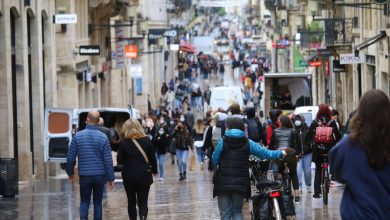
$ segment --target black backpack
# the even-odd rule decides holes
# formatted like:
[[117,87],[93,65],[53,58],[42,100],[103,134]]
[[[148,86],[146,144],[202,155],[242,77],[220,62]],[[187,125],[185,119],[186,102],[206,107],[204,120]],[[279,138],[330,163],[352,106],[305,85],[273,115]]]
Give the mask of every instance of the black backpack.
[[260,141],[259,128],[259,126],[256,120],[256,119],[252,118],[254,119],[248,119],[247,122],[248,138],[256,142]]

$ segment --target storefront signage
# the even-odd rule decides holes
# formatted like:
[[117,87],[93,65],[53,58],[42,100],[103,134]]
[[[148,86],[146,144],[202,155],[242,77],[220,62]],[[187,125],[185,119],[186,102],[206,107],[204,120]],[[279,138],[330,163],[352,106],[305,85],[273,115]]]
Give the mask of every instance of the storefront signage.
[[126,58],[131,59],[137,58],[138,54],[138,49],[136,45],[126,45],[125,48],[125,54]]
[[100,55],[100,46],[96,45],[87,45],[85,46],[79,46],[79,55],[92,55],[90,56],[96,55]]
[[53,23],[56,24],[73,24],[77,23],[77,14],[55,14],[53,17]]
[[142,77],[142,65],[133,64],[130,64],[129,66],[128,64],[129,78],[138,78]]
[[167,37],[175,37],[177,36],[177,32],[176,30],[158,29],[149,29],[148,40],[149,45],[156,44],[157,44],[157,40],[160,38]]
[[318,67],[322,65],[322,62],[320,61],[311,61],[310,63],[309,61],[309,66],[312,67]]
[[272,47],[275,48],[279,49],[280,48],[287,48],[285,47],[290,46],[290,41],[286,39],[281,39],[283,40],[279,40],[275,42],[274,40],[272,43]]
[[365,63],[366,59],[366,56],[363,54],[359,54],[359,56],[355,56],[355,54],[340,54],[340,64],[354,64]]
[[299,67],[308,67],[309,65],[306,61],[302,60],[300,60],[299,63]]
[[[117,69],[121,69],[125,68],[125,55],[124,48],[126,44],[126,41],[124,41],[120,40],[122,41],[117,41],[115,44],[115,55],[116,55],[115,59],[112,59],[116,62],[115,66]],[[116,27],[115,32],[115,37],[118,39],[124,38],[126,36],[125,33],[125,28],[120,26],[121,27]]]

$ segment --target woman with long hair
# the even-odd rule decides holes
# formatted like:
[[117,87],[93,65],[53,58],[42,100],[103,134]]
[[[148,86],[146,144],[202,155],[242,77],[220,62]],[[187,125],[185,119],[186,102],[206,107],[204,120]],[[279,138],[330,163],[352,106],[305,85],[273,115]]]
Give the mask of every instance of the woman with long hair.
[[[302,150],[298,149],[300,145],[297,141],[299,141],[294,130],[293,124],[291,120],[288,116],[282,115],[279,120],[280,128],[274,129],[271,140],[269,145],[269,149],[291,148],[295,150],[295,152],[299,152]],[[289,160],[276,160],[272,161],[272,166],[274,171],[281,172],[280,168],[286,162],[289,169],[289,176],[293,186],[295,199],[293,200],[298,205],[301,201],[299,194],[299,183],[297,173],[297,157],[289,157]]]
[[340,207],[340,214],[343,219],[389,219],[390,213],[390,130],[390,101],[388,96],[383,92],[379,90],[370,90],[363,95],[356,112],[352,118],[349,127],[350,133],[341,140],[330,152],[330,167],[335,178],[340,182],[346,183],[346,185]]
[[[321,169],[322,169],[321,165],[327,158],[328,153],[331,148],[340,140],[342,136],[339,130],[336,121],[331,119],[331,110],[327,104],[320,104],[318,113],[315,120],[313,120],[308,130],[306,137],[306,143],[310,144],[313,148],[312,160],[316,165],[315,171],[314,186],[314,191],[313,198],[320,198],[321,196],[320,180],[321,176]],[[322,143],[315,139],[316,132],[316,128],[321,126],[328,127],[332,127],[332,133],[333,141],[330,143]]]
[[190,135],[184,123],[185,122],[179,121],[177,125],[173,134],[172,135],[175,146],[176,151],[176,155],[178,163],[178,168],[180,176],[179,181],[185,180],[187,177],[186,175],[187,165],[188,152],[189,148],[194,149],[190,140]]
[[137,215],[136,204],[138,204],[140,219],[147,219],[148,209],[147,203],[150,187],[153,182],[153,175],[157,175],[157,164],[151,141],[144,132],[144,130],[136,119],[128,119],[123,125],[122,129],[124,138],[120,141],[117,158],[118,164],[123,164],[122,172],[123,182],[126,192],[128,200],[128,215],[131,220],[137,220]]
[[194,145],[196,149],[197,157],[199,163],[202,171],[204,168],[204,154],[202,148],[204,143],[203,138],[204,133],[205,131],[205,127],[202,119],[197,119],[192,132],[192,136],[194,141]]

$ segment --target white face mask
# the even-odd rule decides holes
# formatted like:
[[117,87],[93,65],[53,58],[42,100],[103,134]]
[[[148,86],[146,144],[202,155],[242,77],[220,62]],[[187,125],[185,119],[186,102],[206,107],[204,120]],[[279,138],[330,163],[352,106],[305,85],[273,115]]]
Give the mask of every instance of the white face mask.
[[185,121],[184,117],[180,117],[180,121],[183,122]]
[[164,130],[159,130],[159,134],[161,135],[164,134]]
[[300,120],[296,120],[295,122],[295,126],[299,127],[302,126],[302,122]]
[[163,119],[159,121],[161,125],[163,122],[164,124],[164,120]]

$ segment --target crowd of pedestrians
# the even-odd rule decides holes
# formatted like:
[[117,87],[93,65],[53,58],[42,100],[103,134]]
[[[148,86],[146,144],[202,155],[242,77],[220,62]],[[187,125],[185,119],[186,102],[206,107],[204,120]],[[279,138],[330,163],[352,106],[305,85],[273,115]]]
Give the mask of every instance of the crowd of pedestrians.
[[[365,217],[369,219],[383,219],[388,208],[389,172],[389,148],[386,137],[389,130],[387,115],[390,105],[388,97],[382,91],[372,90],[364,95],[358,108],[352,115],[348,129],[344,129],[337,117],[338,113],[325,104],[320,104],[318,113],[311,124],[307,126],[304,115],[283,115],[280,110],[271,110],[267,121],[262,123],[256,114],[254,107],[242,108],[237,104],[232,104],[227,111],[221,110],[207,113],[205,118],[196,118],[189,107],[186,113],[162,111],[159,115],[149,115],[140,120],[128,119],[117,128],[119,139],[117,161],[122,167],[121,171],[128,202],[128,214],[130,219],[137,219],[137,205],[140,219],[146,219],[148,211],[148,196],[154,175],[160,181],[164,181],[164,169],[167,153],[171,153],[171,164],[177,163],[179,182],[187,179],[190,168],[187,164],[190,154],[197,157],[200,170],[213,171],[214,196],[218,196],[218,206],[222,219],[242,219],[242,206],[244,199],[250,195],[249,182],[249,156],[253,155],[271,161],[271,167],[277,174],[285,163],[289,170],[289,179],[293,189],[292,194],[295,204],[300,204],[300,195],[303,189],[302,177],[304,176],[307,194],[312,192],[311,162],[315,163],[314,190],[313,198],[321,198],[320,178],[322,163],[330,155],[331,177],[345,185],[341,214],[345,219]],[[104,185],[108,181],[109,190],[114,187],[114,177],[110,143],[115,143],[115,138],[109,138],[109,132],[102,128],[99,113],[92,110],[88,115],[86,128],[75,135],[69,148],[66,170],[72,182],[74,178],[74,166],[77,156],[80,179],[80,219],[87,218],[90,198],[93,193],[94,215],[98,220],[102,214],[101,204]],[[364,207],[371,212],[351,212],[350,210],[360,210]],[[343,135],[341,131],[345,132],[346,137],[338,144]],[[375,199],[366,195],[376,194]],[[321,133],[323,129],[331,132]],[[385,116],[379,119],[377,115]],[[367,178],[372,180],[369,184]]]

